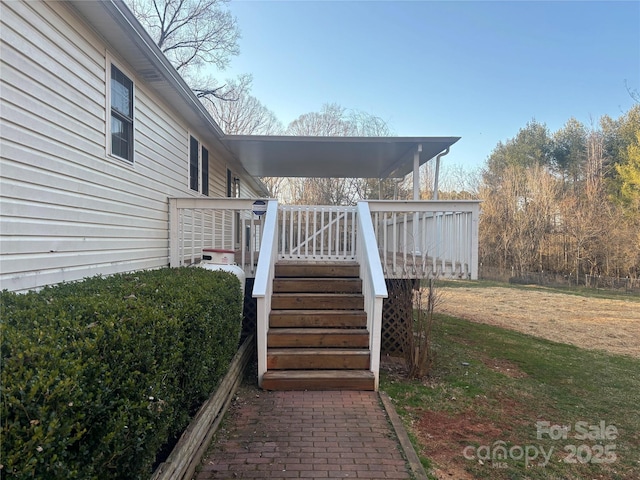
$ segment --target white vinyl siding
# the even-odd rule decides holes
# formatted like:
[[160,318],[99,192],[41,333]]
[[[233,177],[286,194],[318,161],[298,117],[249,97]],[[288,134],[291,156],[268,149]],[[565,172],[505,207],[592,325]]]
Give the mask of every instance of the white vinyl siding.
[[[0,20],[1,120],[0,222],[0,288],[21,291],[63,281],[74,281],[88,276],[162,267],[168,264],[168,197],[200,196],[189,189],[188,139],[191,126],[165,104],[90,28],[86,27],[75,13],[61,2],[3,2]],[[108,98],[111,60],[134,81],[135,164],[111,156],[107,148],[111,113]],[[209,142],[200,140],[209,153],[209,187],[211,196],[225,196],[225,162]]]

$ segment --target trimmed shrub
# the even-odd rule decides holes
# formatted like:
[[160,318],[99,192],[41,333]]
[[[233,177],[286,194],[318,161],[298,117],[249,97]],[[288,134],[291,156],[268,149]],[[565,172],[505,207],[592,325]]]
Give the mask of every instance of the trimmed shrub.
[[239,280],[231,274],[196,268],[166,269],[87,279],[77,283],[63,284],[24,294],[0,293],[1,408],[2,433],[1,450],[2,476],[8,478],[95,479],[133,479],[149,477],[158,452],[187,426],[191,416],[216,387],[237,350],[241,327],[242,298]]

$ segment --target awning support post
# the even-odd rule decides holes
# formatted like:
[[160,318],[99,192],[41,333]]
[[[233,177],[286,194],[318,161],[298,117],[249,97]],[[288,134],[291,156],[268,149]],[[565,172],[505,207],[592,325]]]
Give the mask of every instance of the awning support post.
[[419,161],[420,157],[420,153],[422,152],[422,144],[419,144],[415,153],[414,152],[413,171],[413,200],[420,200],[420,195],[419,188],[420,190],[419,173],[419,169],[420,165]]
[[[413,200],[420,200],[420,184],[419,177],[420,179],[419,171],[420,165],[419,161],[422,150],[422,144],[419,144],[414,154],[413,177]],[[414,257],[420,255],[418,242],[419,228],[419,219],[418,214],[416,211],[413,216],[413,247],[412,252]]]

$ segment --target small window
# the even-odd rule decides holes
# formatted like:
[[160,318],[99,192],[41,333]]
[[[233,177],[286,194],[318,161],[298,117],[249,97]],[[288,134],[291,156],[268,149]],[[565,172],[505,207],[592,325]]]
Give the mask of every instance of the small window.
[[233,186],[232,177],[232,173],[230,169],[227,169],[227,197],[231,198],[233,195],[232,196]]
[[199,143],[194,137],[190,137],[190,150],[189,163],[190,185],[191,190],[199,191]]
[[110,92],[111,110],[111,154],[126,160],[133,162],[133,83],[122,71],[113,65],[111,65],[111,88]]
[[209,196],[209,154],[208,150],[204,147],[202,147],[202,153],[201,157],[202,165],[201,171],[202,187],[202,194]]

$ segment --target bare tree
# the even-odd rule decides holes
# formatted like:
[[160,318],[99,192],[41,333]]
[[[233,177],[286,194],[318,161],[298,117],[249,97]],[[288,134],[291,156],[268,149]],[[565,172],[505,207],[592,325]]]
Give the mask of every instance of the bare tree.
[[504,269],[513,266],[512,245],[514,237],[514,217],[517,210],[518,182],[517,167],[513,167],[503,168],[498,179],[492,179],[490,186],[485,182],[482,187],[480,195],[483,200],[482,210],[484,214],[480,217],[479,232],[480,237],[479,250],[481,262]]
[[404,317],[403,348],[408,378],[417,379],[422,378],[430,374],[436,361],[436,353],[433,335],[436,322],[436,309],[440,307],[443,300],[442,292],[437,288],[437,280],[433,278],[423,279],[425,286],[421,288],[419,279],[416,286],[407,280],[402,284],[405,289],[410,290],[406,293],[411,297],[412,311]]
[[565,198],[562,204],[563,229],[572,241],[574,270],[577,281],[585,270],[589,273],[593,274],[598,263],[597,244],[601,242],[607,232],[611,232],[610,220],[611,216],[610,205],[607,201],[604,191],[597,185],[590,184],[581,195],[570,195]]
[[633,88],[629,86],[627,81],[625,79],[625,89],[626,87],[628,93],[633,100],[638,104],[640,104],[640,93],[637,88]]
[[205,106],[225,133],[229,135],[277,135],[282,133],[283,129],[282,123],[278,120],[275,114],[267,108],[255,97],[249,94],[252,80],[251,75],[242,75],[236,80],[227,80],[227,98],[223,99],[212,96],[205,97]]
[[587,141],[587,152],[586,177],[588,183],[601,182],[604,177],[604,164],[605,160],[604,141],[603,133],[592,128],[588,134]]
[[[389,192],[393,192],[396,184],[391,180],[382,181],[382,186],[379,179],[347,178],[301,178],[288,180],[291,188],[288,200],[292,203],[307,204],[346,205],[355,204],[359,199],[382,196],[388,198]],[[320,111],[303,114],[289,124],[285,132],[290,135],[309,136],[386,136],[390,135],[390,130],[386,123],[380,118],[365,112],[355,111],[350,111],[338,104],[324,104]]]
[[284,177],[261,177],[261,181],[266,187],[269,193],[269,198],[275,198],[282,199],[289,194],[288,192],[289,190],[288,179]]
[[222,70],[227,66],[231,57],[239,54],[238,42],[240,35],[236,20],[225,6],[230,0],[125,0],[131,10],[172,64],[199,97],[213,97],[226,98],[226,85],[217,85],[212,79],[201,76],[201,67],[211,64]]
[[312,112],[301,115],[287,126],[287,134],[301,136],[321,136],[325,137],[338,136],[351,136],[354,129],[352,125],[346,116],[346,109],[336,104],[324,104],[320,112]]
[[557,181],[545,167],[537,165],[527,169],[517,203],[518,208],[515,215],[515,238],[513,244],[513,252],[516,264],[521,271],[542,270],[542,253],[541,249],[545,239],[552,230],[554,214],[556,213],[559,190],[559,185]]
[[558,181],[542,166],[536,165],[526,169],[518,166],[509,166],[503,170],[500,184],[491,188],[484,187],[481,196],[484,200],[483,205],[483,213],[480,224],[481,245],[480,249],[484,261],[501,268],[514,267],[521,272],[540,269],[542,261],[541,249],[545,238],[552,229],[554,217],[557,211]]

